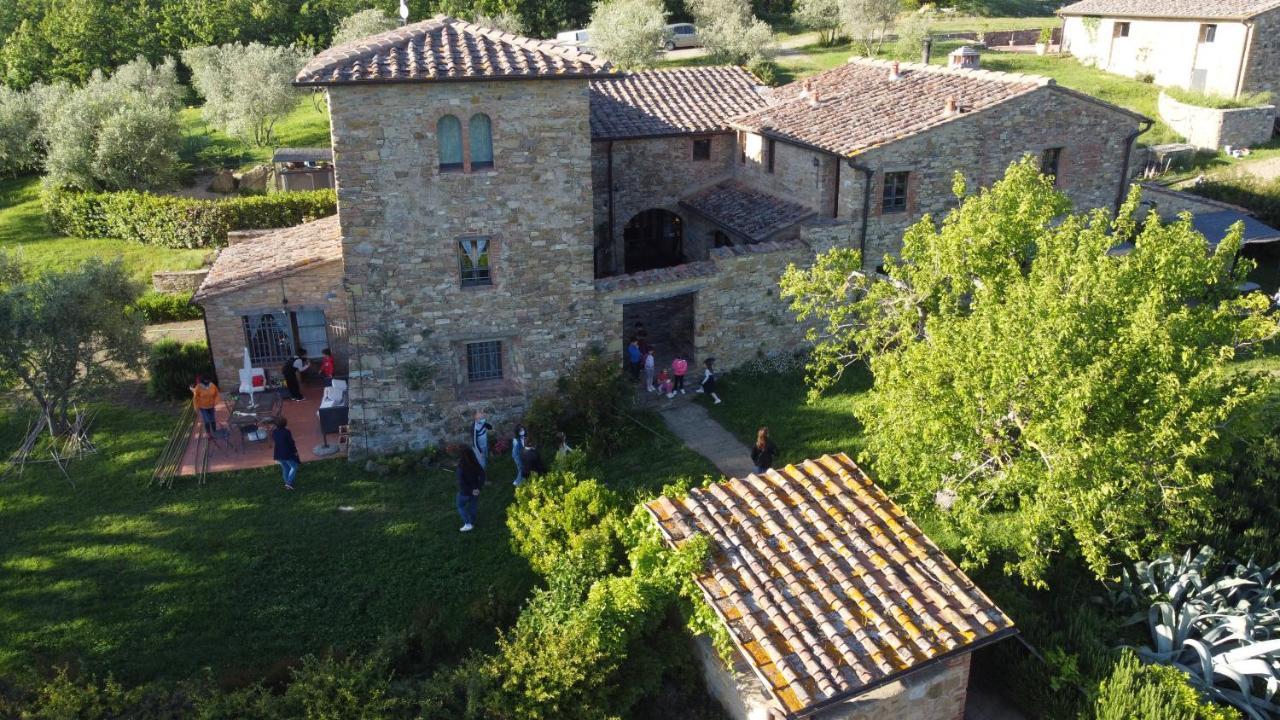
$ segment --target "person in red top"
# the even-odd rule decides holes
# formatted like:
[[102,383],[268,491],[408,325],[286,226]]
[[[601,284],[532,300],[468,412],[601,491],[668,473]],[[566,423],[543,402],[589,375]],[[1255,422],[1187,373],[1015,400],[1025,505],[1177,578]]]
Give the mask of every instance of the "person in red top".
[[331,384],[334,374],[334,360],[330,348],[324,348],[322,351],[322,357],[320,365],[320,371],[322,376],[326,381],[326,385]]

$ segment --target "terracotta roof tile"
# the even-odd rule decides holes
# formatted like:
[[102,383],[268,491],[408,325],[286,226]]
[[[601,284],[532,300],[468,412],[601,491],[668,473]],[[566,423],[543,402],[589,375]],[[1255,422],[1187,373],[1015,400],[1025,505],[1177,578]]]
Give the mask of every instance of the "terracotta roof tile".
[[681,200],[679,204],[698,213],[719,226],[757,242],[780,230],[784,229],[815,215],[815,211],[805,206],[762,192],[736,181],[726,181],[697,192]]
[[726,623],[732,637],[785,714],[795,717],[824,702],[853,697],[870,686],[887,682],[921,664],[949,652],[968,650],[1013,632],[1013,624],[846,455],[839,454],[691,491],[682,501],[662,497],[646,505],[668,543],[677,547],[698,532],[711,540],[711,559],[697,581],[710,603]]
[[[1048,78],[974,70],[951,69],[914,63],[899,63],[900,77],[890,80],[891,62],[854,57],[844,65],[775,90],[776,104],[732,119],[731,124],[740,129],[775,136],[845,156],[915,134],[971,112],[988,108],[1052,83]],[[961,112],[949,116],[944,110],[949,98],[955,98]]]
[[1207,19],[1215,18],[1228,19],[1247,19],[1272,9],[1280,8],[1280,0],[1082,0],[1057,10],[1060,15],[1091,15],[1100,16]]
[[657,70],[629,73],[617,77],[591,81],[590,120],[593,139],[617,139],[728,131],[728,118],[764,107],[766,103],[757,78],[743,68],[734,66],[715,66]]
[[269,280],[287,276],[325,263],[341,261],[343,257],[339,217],[335,215],[317,221],[306,223],[238,243],[221,250],[207,276],[193,297],[193,301],[198,302]]
[[441,15],[429,19],[340,45],[316,55],[296,74],[295,85],[327,85],[365,83],[604,77],[611,74],[608,64],[595,56],[575,49],[558,46],[548,41],[525,38]]

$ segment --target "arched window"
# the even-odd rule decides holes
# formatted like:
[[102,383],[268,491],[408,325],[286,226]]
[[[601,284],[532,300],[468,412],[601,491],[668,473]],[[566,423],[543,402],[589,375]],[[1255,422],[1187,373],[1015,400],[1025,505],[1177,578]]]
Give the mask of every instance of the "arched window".
[[469,119],[469,133],[471,168],[475,169],[492,168],[494,163],[491,130],[491,122],[489,116],[478,112]]
[[439,156],[439,165],[441,170],[463,170],[463,154],[461,125],[459,119],[452,115],[445,115],[439,119],[437,126],[437,137]]

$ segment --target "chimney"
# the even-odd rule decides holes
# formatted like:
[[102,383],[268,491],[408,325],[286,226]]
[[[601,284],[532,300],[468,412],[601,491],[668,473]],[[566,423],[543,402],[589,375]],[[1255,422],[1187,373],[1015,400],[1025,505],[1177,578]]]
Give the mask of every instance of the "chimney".
[[900,64],[896,61],[892,63],[889,74],[889,81],[895,81],[901,78],[900,70]]
[[970,46],[963,46],[953,51],[949,54],[949,67],[953,69],[964,69],[975,70],[980,69],[980,54],[978,50]]
[[959,113],[958,100],[953,96],[946,99],[944,110],[944,116],[948,117],[953,116]]
[[930,64],[932,47],[932,37],[926,37],[923,42],[922,55],[922,64],[926,65]]

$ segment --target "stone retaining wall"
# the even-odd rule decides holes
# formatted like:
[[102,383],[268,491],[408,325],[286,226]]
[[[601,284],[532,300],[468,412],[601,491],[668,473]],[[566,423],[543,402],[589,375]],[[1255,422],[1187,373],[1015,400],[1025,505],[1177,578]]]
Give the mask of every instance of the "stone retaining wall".
[[209,267],[195,270],[179,271],[157,271],[152,274],[152,287],[156,292],[167,293],[181,293],[190,294],[196,291],[209,273]]
[[1158,110],[1161,117],[1170,127],[1187,138],[1188,143],[1199,148],[1215,150],[1227,145],[1234,147],[1250,147],[1268,142],[1274,133],[1276,112],[1274,105],[1234,109],[1215,109],[1186,104],[1162,92],[1158,101]]

